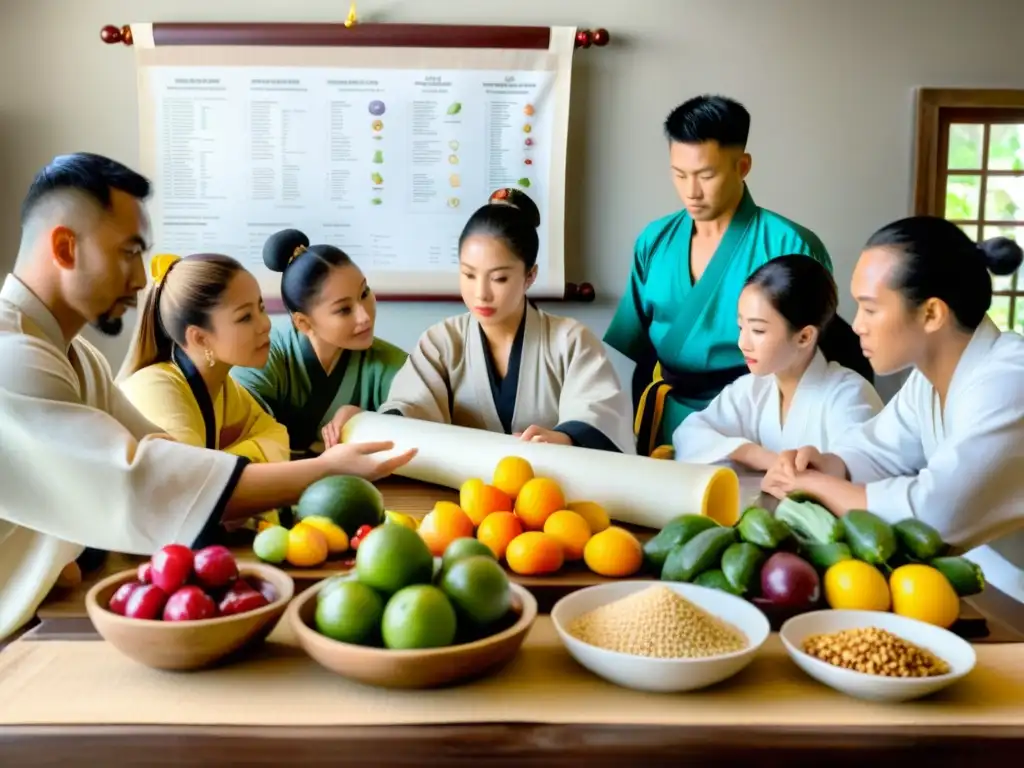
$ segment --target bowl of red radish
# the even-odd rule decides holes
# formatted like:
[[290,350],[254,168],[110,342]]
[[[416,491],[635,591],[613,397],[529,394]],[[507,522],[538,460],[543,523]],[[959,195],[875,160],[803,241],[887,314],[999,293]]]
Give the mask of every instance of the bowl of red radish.
[[182,671],[206,668],[264,640],[280,619],[294,594],[294,583],[289,575],[269,564],[236,561],[229,549],[216,545],[195,551],[174,543],[163,548],[136,569],[116,573],[95,584],[86,595],[86,610],[98,634],[123,654],[151,668]]

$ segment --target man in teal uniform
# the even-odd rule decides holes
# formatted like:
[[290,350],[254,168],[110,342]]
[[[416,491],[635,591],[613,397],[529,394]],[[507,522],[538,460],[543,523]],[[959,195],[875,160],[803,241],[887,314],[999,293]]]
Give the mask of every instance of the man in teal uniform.
[[751,116],[741,104],[720,96],[697,96],[674,109],[665,121],[673,180],[685,208],[650,223],[636,240],[629,283],[603,341],[637,363],[633,384],[638,452],[657,455],[659,447],[670,445],[673,431],[690,412],[703,409],[726,385],[748,371],[738,345],[737,305],[745,279],[758,267],[775,256],[804,253],[832,269],[831,258],[819,238],[811,231],[755,203],[744,180],[751,169],[751,156],[745,151]]

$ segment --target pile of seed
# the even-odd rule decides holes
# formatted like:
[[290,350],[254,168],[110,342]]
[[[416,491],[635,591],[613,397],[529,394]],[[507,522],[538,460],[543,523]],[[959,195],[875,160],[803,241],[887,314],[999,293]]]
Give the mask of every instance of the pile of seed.
[[702,658],[740,651],[747,646],[747,640],[741,632],[683,598],[668,587],[654,586],[582,614],[568,628],[569,634],[581,641],[604,649],[639,656],[663,658]]
[[947,674],[950,670],[949,664],[926,650],[916,646],[889,632],[875,627],[868,627],[809,637],[803,642],[803,650],[808,654],[833,665],[863,673],[891,677],[927,677]]

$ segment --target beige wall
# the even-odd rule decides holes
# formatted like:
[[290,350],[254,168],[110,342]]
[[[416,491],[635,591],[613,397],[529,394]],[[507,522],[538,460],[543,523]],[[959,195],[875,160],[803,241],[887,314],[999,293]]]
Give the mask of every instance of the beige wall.
[[[754,114],[750,149],[755,159],[749,185],[756,200],[816,230],[833,254],[847,317],[853,306],[846,289],[859,246],[875,227],[909,212],[912,168],[913,90],[920,86],[1024,87],[1020,37],[1024,29],[1024,0],[521,0],[499,3],[477,0],[361,1],[357,7],[363,20],[458,23],[534,23],[608,27],[614,43],[606,49],[579,52],[575,71],[570,191],[579,197],[580,216],[569,237],[571,279],[593,281],[600,297],[595,306],[551,305],[604,331],[627,275],[633,239],[644,223],[676,207],[660,125],[669,108],[699,92],[718,91],[742,100]],[[97,34],[103,24],[163,20],[258,20],[341,21],[348,10],[345,0],[305,0],[301,3],[253,0],[3,0],[0,45],[0,273],[9,270],[18,242],[17,206],[33,172],[56,153],[91,149],[132,164],[137,158],[136,97],[133,55],[128,48],[102,45]],[[381,305],[378,333],[408,348],[428,323],[461,309],[457,305]],[[116,368],[128,342],[101,341]],[[615,355],[624,378],[631,366]]]

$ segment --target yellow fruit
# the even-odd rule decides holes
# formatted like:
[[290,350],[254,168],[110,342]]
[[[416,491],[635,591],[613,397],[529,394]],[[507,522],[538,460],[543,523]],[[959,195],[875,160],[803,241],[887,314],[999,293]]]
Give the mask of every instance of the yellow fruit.
[[515,507],[515,513],[521,520],[525,529],[537,531],[542,530],[545,522],[549,516],[555,512],[566,508],[566,503],[562,490],[556,482],[548,478],[533,478],[524,484],[516,498]]
[[509,543],[505,554],[507,564],[512,571],[521,575],[535,575],[551,573],[559,570],[564,562],[564,554],[561,544],[550,535],[537,531],[528,531],[517,536]]
[[569,561],[578,560],[582,558],[585,545],[591,536],[591,530],[586,520],[576,512],[568,510],[559,510],[550,515],[545,522],[543,532],[555,538],[562,546],[565,560]]
[[474,526],[467,514],[455,503],[444,501],[438,501],[431,512],[424,516],[417,530],[422,539],[426,542],[433,555],[439,557],[443,555],[444,551],[451,542],[458,538],[474,536]]
[[889,582],[894,613],[945,628],[949,627],[959,618],[960,600],[947,578],[939,571],[933,567],[921,564],[910,564],[899,567],[892,572]]
[[608,528],[611,523],[610,518],[606,510],[600,505],[595,502],[589,501],[576,501],[568,504],[566,508],[584,517],[593,535]]
[[517,456],[510,456],[500,460],[495,469],[492,481],[492,485],[513,498],[517,497],[523,485],[535,476],[532,466],[527,460]]
[[349,549],[349,540],[346,532],[329,518],[318,516],[312,516],[302,519],[301,524],[310,526],[321,532],[326,539],[329,552],[333,554],[345,552]]
[[419,523],[419,519],[410,515],[393,511],[387,510],[385,512],[386,521],[390,523],[402,525],[413,530],[417,530]]
[[865,562],[857,560],[846,560],[831,566],[826,572],[824,578],[825,597],[830,607],[834,609],[888,611],[891,603],[889,588],[885,578],[877,568]]
[[301,522],[290,529],[288,536],[288,543],[286,559],[292,565],[298,567],[313,567],[321,564],[328,558],[329,550],[327,537],[314,526]]
[[505,557],[508,544],[523,532],[522,525],[518,518],[511,512],[496,512],[487,516],[479,525],[476,532],[476,538],[491,549],[498,561]]
[[513,500],[509,495],[492,485],[489,485],[477,477],[464,482],[460,489],[460,498],[459,505],[470,518],[474,526],[479,526],[483,519],[495,512],[511,512],[513,508]]
[[592,572],[609,577],[624,577],[632,575],[640,569],[643,561],[643,554],[641,544],[631,533],[620,527],[611,526],[605,530],[593,535],[586,544],[583,556],[585,564]]

